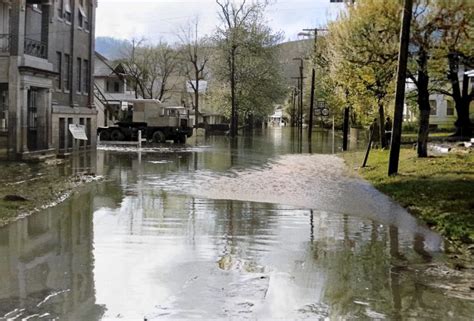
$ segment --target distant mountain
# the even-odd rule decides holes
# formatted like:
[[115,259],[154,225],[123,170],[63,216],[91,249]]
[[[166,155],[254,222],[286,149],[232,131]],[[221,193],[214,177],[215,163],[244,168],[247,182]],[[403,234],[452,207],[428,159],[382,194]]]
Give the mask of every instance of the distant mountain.
[[[300,61],[292,60],[295,58],[302,58],[304,59],[309,56],[312,52],[314,44],[314,39],[307,39],[305,40],[292,41],[279,44],[277,47],[279,50],[279,61],[281,65],[283,73],[288,85],[295,85],[297,81],[291,77],[299,77],[299,71]],[[306,70],[308,62],[304,60],[304,67]]]
[[96,37],[96,51],[110,60],[114,60],[123,58],[127,50],[131,45],[131,44],[128,40],[118,39],[110,37]]

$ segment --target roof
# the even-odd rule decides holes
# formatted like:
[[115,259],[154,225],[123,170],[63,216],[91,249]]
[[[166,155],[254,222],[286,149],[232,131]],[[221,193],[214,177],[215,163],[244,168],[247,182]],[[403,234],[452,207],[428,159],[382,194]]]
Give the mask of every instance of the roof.
[[107,101],[111,102],[116,101],[123,101],[132,102],[141,99],[137,99],[134,94],[126,93],[111,93],[103,92],[103,94]]
[[96,58],[96,62],[94,68],[94,77],[104,77],[117,76],[121,77],[125,72],[125,69],[121,62],[119,63],[108,60],[106,57],[97,52],[95,52]]

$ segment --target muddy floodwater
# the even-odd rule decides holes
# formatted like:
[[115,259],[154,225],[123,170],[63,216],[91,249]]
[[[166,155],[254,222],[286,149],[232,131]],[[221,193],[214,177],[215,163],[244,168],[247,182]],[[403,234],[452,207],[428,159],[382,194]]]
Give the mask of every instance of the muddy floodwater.
[[[232,141],[225,137],[198,138],[180,146],[166,145],[143,148],[106,146],[93,154],[85,154],[73,159],[73,171],[92,171],[104,177],[102,181],[84,186],[64,203],[0,229],[0,320],[156,320],[179,319],[272,320],[281,319],[336,320],[473,320],[474,300],[469,276],[447,268],[442,239],[367,183],[349,174],[342,160],[333,155],[332,136],[327,133],[314,133],[313,144],[292,142],[290,129],[270,129]],[[335,152],[341,141],[336,137]]]

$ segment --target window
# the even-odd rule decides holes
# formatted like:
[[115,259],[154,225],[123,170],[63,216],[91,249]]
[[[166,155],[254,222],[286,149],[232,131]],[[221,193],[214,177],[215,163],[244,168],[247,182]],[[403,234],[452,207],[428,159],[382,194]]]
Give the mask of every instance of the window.
[[77,68],[76,72],[77,76],[77,91],[78,93],[82,92],[82,62],[81,58],[77,58],[77,64],[76,68]]
[[115,81],[117,82],[114,82],[114,92],[117,93],[120,91],[120,86],[119,82]]
[[[83,118],[79,118],[79,125],[81,125],[85,127],[85,119]],[[86,141],[82,140],[79,141],[79,146],[82,147],[84,147],[86,144],[85,145]]]
[[61,90],[62,88],[63,75],[62,74],[62,55],[61,51],[56,53],[57,57],[57,69],[58,75],[57,80],[56,89]]
[[92,131],[92,122],[91,118],[87,118],[86,121],[86,132],[88,139],[86,143],[87,146],[89,146],[91,145]]
[[78,14],[78,24],[79,28],[84,28],[84,17],[79,9]]
[[89,94],[90,90],[91,81],[90,78],[91,74],[90,73],[90,65],[88,60],[84,60],[83,63],[83,67],[84,71],[83,76],[84,85],[83,88],[85,93]]
[[91,17],[91,7],[90,0],[84,0],[85,4],[84,5],[85,11],[86,9],[86,15],[87,13],[85,20],[85,30],[89,31],[90,30],[89,17]]
[[71,5],[71,0],[63,0],[64,2],[64,19],[69,22],[73,21],[72,20]]
[[449,116],[454,116],[454,110],[455,110],[454,106],[454,102],[451,100],[447,100],[447,106],[446,115]]
[[41,12],[42,7],[41,6],[40,4],[32,4],[32,8],[37,11],[40,12]]
[[64,150],[66,147],[66,134],[67,130],[66,129],[66,125],[65,118],[59,118],[59,129],[58,127],[59,133],[59,148],[60,150]]
[[62,19],[63,18],[64,6],[64,0],[58,0],[58,8],[57,6],[58,17]]
[[430,115],[436,116],[437,114],[437,101],[435,100],[431,100],[429,101],[430,105]]
[[64,80],[64,88],[66,91],[70,91],[71,87],[70,78],[70,65],[71,63],[69,54],[65,54],[64,57],[64,67],[65,71]]
[[73,118],[68,118],[67,121],[67,128],[66,126],[67,134],[67,148],[72,149],[73,147],[73,136],[70,130],[69,131],[69,126],[73,124]]
[[81,0],[79,4],[78,11],[78,27],[83,29],[85,30],[89,30],[88,15],[89,17],[89,10],[87,1],[83,0]]
[[90,69],[88,60],[83,60],[83,87],[84,93],[88,94],[90,90],[90,81],[89,76],[90,78],[90,73],[89,71]]

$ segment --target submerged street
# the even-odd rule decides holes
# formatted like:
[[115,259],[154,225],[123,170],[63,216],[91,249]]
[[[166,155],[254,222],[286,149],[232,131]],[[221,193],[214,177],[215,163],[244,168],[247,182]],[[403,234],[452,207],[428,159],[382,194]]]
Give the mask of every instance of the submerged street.
[[[133,147],[102,147],[94,154],[82,154],[73,160],[73,171],[94,172],[104,177],[102,181],[84,186],[63,203],[0,229],[0,319],[123,320],[210,319],[386,319],[395,320],[413,318],[471,320],[474,313],[474,301],[464,275],[446,268],[443,239],[365,182],[351,174],[341,159],[334,155],[331,134],[324,132],[314,132],[312,144],[294,142],[290,128],[265,130],[233,141],[226,137],[194,138],[185,145],[162,145],[139,150]],[[336,136],[336,153],[341,144]]]

